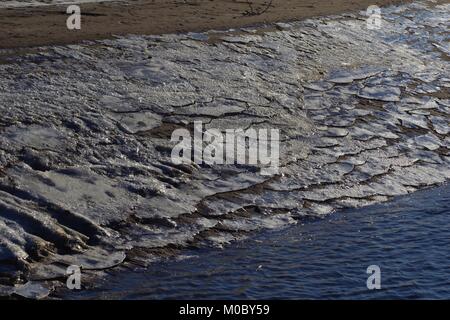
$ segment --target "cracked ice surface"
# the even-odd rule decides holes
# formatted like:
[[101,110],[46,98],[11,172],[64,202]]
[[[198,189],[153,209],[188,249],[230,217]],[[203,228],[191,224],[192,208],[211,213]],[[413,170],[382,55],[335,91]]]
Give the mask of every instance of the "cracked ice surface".
[[[246,29],[237,32],[152,36],[133,36],[78,45],[51,47],[8,59],[0,68],[0,293],[40,298],[47,295],[58,282],[49,280],[63,277],[67,266],[75,264],[94,273],[123,263],[125,257],[143,263],[153,261],[152,254],[189,245],[224,245],[255,230],[289,225],[305,215],[323,215],[340,208],[368,205],[446,181],[450,178],[449,134],[450,84],[448,46],[450,6],[421,2],[384,10],[383,29],[367,31],[365,21],[355,14],[293,22],[265,33]],[[277,128],[281,130],[280,175],[262,176],[256,166],[173,164],[170,157],[172,147],[171,134],[177,128],[191,128],[195,120],[203,121],[207,128]]]

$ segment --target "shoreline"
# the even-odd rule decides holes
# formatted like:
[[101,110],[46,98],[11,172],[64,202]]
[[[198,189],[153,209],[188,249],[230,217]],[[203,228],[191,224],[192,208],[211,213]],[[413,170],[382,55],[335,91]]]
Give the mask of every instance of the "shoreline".
[[95,3],[84,3],[80,4],[82,15],[82,29],[69,31],[66,27],[66,19],[70,16],[65,13],[66,6],[61,5],[49,6],[12,8],[0,9],[0,27],[3,32],[0,35],[0,49],[11,49],[52,45],[76,44],[86,40],[110,39],[116,36],[121,36],[129,34],[148,35],[193,32],[203,32],[208,30],[236,28],[275,22],[299,20],[321,16],[326,16],[362,10],[373,4],[381,6],[406,3],[411,1],[381,0],[382,1],[364,0],[357,3],[349,0],[338,0],[331,3],[318,3],[312,0],[287,0],[283,1],[275,0],[271,8],[261,15],[245,15],[249,8],[248,4],[243,1],[217,0],[213,1],[201,0],[191,3],[165,3],[161,1],[140,0],[134,3],[113,2]]
[[[369,265],[369,261],[382,261],[384,274],[395,274],[399,264],[407,265],[417,261],[422,254],[429,254],[431,260],[442,267],[437,275],[434,268],[428,268],[428,260],[420,262],[420,267],[409,269],[407,278],[438,279],[450,271],[444,267],[446,260],[439,250],[430,250],[432,241],[445,241],[446,228],[450,223],[446,218],[450,212],[450,185],[447,183],[406,195],[395,197],[389,201],[360,208],[341,210],[322,218],[307,217],[299,224],[276,230],[264,231],[252,235],[238,243],[231,244],[225,249],[207,248],[199,252],[194,249],[185,249],[180,256],[168,257],[146,267],[136,267],[131,271],[124,268],[110,270],[101,281],[92,285],[89,290],[77,291],[62,288],[50,294],[49,299],[126,299],[138,294],[133,298],[159,300],[183,298],[190,299],[226,299],[235,298],[234,294],[240,287],[239,277],[247,276],[249,280],[242,297],[260,300],[277,298],[282,299],[360,299],[375,298],[379,299],[406,298],[412,294],[425,298],[437,293],[441,299],[447,296],[439,290],[438,280],[418,287],[402,286],[400,279],[394,280],[395,284],[383,290],[373,291],[354,290],[360,284],[346,280],[357,275]],[[422,237],[413,241],[416,250],[413,255],[403,249],[411,244],[411,239],[417,231],[425,232],[428,228],[433,229],[432,238]],[[263,286],[270,286],[275,283],[282,284],[274,290],[257,290]],[[349,239],[349,234],[358,234],[358,240]],[[221,268],[225,260],[229,264],[225,272]],[[318,264],[317,259],[307,260],[318,255],[322,258]],[[393,227],[400,228],[401,232],[391,232]],[[348,277],[334,277],[337,272]],[[285,282],[285,274],[292,276]],[[210,282],[201,281],[209,276]],[[302,244],[302,250],[298,250],[298,243]],[[132,293],[126,290],[130,287],[134,289]],[[391,250],[382,250],[388,246]],[[260,277],[262,271],[266,276]],[[372,241],[376,237],[381,240]]]
[[[306,217],[323,217],[340,209],[367,206],[450,181],[450,103],[447,53],[442,35],[450,14],[450,5],[437,5],[430,0],[384,10],[385,25],[375,33],[366,27],[366,21],[360,16],[346,14],[276,25],[283,30],[244,32],[217,38],[195,34],[129,37],[80,45],[24,49],[28,54],[20,56],[21,49],[10,50],[16,57],[0,65],[0,109],[2,116],[0,123],[0,224],[2,248],[0,258],[7,267],[0,273],[0,295],[41,299],[64,286],[69,266],[82,266],[85,288],[98,282],[107,270],[114,268],[120,271],[132,265],[144,266],[185,248],[224,247],[253,233],[295,224]],[[261,166],[176,164],[172,156],[174,145],[170,135],[177,129],[191,130],[196,120],[222,131],[242,128],[279,129],[282,135],[281,156],[278,162],[281,174],[268,177],[259,174]]]

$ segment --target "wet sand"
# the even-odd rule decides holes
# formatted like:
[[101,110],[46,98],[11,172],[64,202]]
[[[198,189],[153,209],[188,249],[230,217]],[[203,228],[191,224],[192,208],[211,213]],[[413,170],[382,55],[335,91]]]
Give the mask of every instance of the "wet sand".
[[[351,0],[320,1],[314,0],[274,0],[271,7],[264,14],[255,15],[249,14],[250,8],[247,2],[243,0],[188,0],[182,1],[142,0],[129,3],[114,2],[81,4],[82,18],[82,29],[69,31],[66,27],[66,20],[68,16],[65,11],[67,6],[52,6],[0,9],[0,49],[60,44],[78,43],[83,40],[92,40],[110,38],[115,35],[136,34],[157,34],[235,28],[269,22],[297,20],[310,17],[329,15],[360,10],[365,10],[368,6],[376,4],[381,6],[397,3],[404,3],[410,1],[382,0],[378,1],[370,0],[355,1]],[[261,0],[254,0],[253,11],[258,11],[265,2]]]
[[[82,287],[87,289],[110,269],[119,272],[137,266],[147,266],[169,256],[183,255],[186,248],[223,247],[263,230],[284,228],[304,221],[304,217],[323,217],[339,209],[359,207],[381,202],[450,181],[450,76],[445,34],[450,16],[450,5],[437,5],[431,1],[419,1],[400,7],[390,7],[383,11],[383,27],[373,32],[359,14],[347,14],[279,24],[276,31],[258,32],[262,29],[223,33],[211,46],[210,33],[125,37],[80,45],[38,48],[22,55],[18,49],[0,65],[0,290],[0,295],[40,299],[64,286],[68,266],[81,266],[83,271]],[[274,161],[280,170],[270,175],[260,174],[264,165],[175,163],[172,157],[175,141],[171,139],[174,129],[184,129],[191,133],[195,121],[201,121],[207,129],[278,129],[280,133],[279,159]]]

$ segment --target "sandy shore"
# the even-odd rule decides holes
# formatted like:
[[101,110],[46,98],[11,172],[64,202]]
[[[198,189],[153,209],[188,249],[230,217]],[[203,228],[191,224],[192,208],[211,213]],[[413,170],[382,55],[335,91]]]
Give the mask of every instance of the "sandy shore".
[[[278,25],[279,31],[224,33],[211,45],[210,34],[184,34],[149,37],[137,36],[80,45],[39,48],[22,55],[17,52],[0,64],[0,275],[0,295],[40,299],[65,286],[68,266],[82,266],[82,284],[85,289],[105,276],[104,269],[123,270],[149,264],[184,252],[186,248],[226,246],[263,230],[283,228],[303,221],[304,217],[322,217],[341,209],[359,207],[381,202],[450,180],[450,88],[448,52],[444,36],[450,16],[450,5],[439,5],[429,0],[383,10],[383,27],[373,32],[359,14],[322,17]],[[172,153],[176,146],[172,136],[177,128],[191,136],[195,122],[204,123],[204,130],[216,129],[219,134],[231,129],[279,130],[279,144],[272,144],[270,166],[278,171],[261,172],[267,168],[261,161],[244,164],[200,163],[174,161]],[[256,154],[255,145],[249,137],[249,153]],[[209,158],[206,148],[200,153]]]
[[[66,20],[68,16],[65,12],[67,6],[52,6],[0,9],[0,48],[13,48],[45,45],[77,43],[82,40],[90,40],[110,38],[114,35],[135,34],[158,34],[233,28],[267,22],[295,20],[317,16],[327,15],[366,9],[370,5],[377,4],[381,6],[396,3],[402,3],[408,1],[383,0],[379,1],[369,0],[354,1],[350,0],[321,1],[311,0],[274,0],[272,5],[265,13],[258,15],[248,14],[250,9],[248,3],[242,0],[191,0],[181,1],[141,0],[125,4],[112,2],[82,4],[82,30],[70,31],[66,28]],[[263,0],[254,0],[253,9],[258,10],[258,4],[264,4]]]

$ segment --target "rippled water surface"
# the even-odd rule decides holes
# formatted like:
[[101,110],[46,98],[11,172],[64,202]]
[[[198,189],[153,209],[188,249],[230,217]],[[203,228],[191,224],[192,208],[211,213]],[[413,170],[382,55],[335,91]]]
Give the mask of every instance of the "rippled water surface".
[[[125,273],[108,278],[98,290],[83,291],[72,297],[85,298],[160,299],[268,299],[277,298],[286,299],[309,298],[346,299],[422,298],[441,299],[450,299],[450,184],[439,187],[415,193],[384,204],[358,209],[335,213],[324,219],[310,220],[287,229],[264,233],[221,250],[217,249],[205,249],[188,252],[184,260],[156,264],[145,271]],[[367,275],[366,270],[368,265],[380,265],[382,290],[368,290],[366,286]]]

